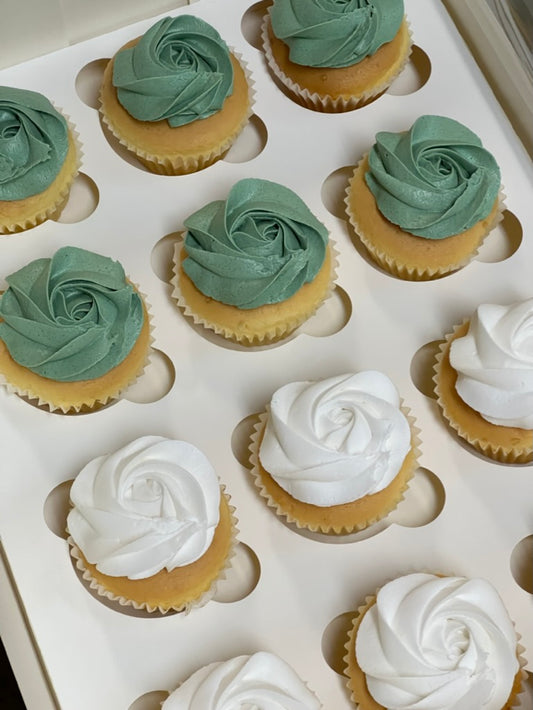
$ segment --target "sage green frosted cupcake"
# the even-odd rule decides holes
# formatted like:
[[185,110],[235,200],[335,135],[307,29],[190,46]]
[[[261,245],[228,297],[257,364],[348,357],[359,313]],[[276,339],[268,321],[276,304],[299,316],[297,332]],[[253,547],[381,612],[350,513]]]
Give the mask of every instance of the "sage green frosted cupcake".
[[24,231],[48,219],[57,217],[66,203],[71,185],[78,171],[80,159],[74,130],[60,112],[56,110],[46,97],[36,92],[0,85],[0,234],[5,234]]
[[412,42],[402,0],[373,0],[369,2],[333,2],[329,0],[274,0],[264,19],[262,34],[265,56],[272,72],[293,99],[307,107],[318,111],[337,112],[355,109],[379,97],[402,71],[410,55]]
[[245,67],[235,53],[231,52],[217,30],[202,19],[188,15],[160,19],[142,36],[129,42],[120,49],[105,69],[101,91],[101,112],[105,123],[117,139],[152,172],[171,175],[190,173],[206,167],[222,157],[238,136],[251,114],[251,91]]
[[401,278],[413,280],[425,280],[438,277],[463,267],[475,254],[489,231],[501,220],[500,171],[494,156],[482,146],[481,140],[469,129],[451,118],[427,115],[417,119],[410,130],[401,133],[379,132],[375,144],[356,169],[348,187],[346,200],[348,216],[355,231],[373,259],[384,269]]
[[185,220],[187,231],[183,242],[177,245],[174,260],[173,294],[184,311],[197,322],[228,339],[247,345],[261,345],[285,338],[314,313],[331,291],[334,274],[334,255],[326,227],[314,216],[302,200],[292,190],[273,182],[257,179],[243,179],[233,186],[226,200],[219,200],[208,204]]
[[127,279],[120,264],[107,257],[74,247],[62,247],[50,258],[40,258],[7,277],[8,287],[0,299],[0,380],[12,391],[52,410],[58,409],[66,413],[90,410],[101,406],[114,398],[141,373],[146,363],[151,339],[147,309],[140,294]]

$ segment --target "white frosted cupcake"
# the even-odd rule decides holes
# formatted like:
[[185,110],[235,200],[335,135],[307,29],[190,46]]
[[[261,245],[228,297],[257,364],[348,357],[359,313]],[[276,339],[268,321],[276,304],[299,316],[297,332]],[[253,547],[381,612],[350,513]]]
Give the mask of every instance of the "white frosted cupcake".
[[341,534],[362,529],[386,515],[397,506],[417,466],[418,448],[418,432],[407,410],[403,408],[396,388],[387,376],[377,371],[366,371],[355,374],[345,374],[314,382],[296,382],[285,385],[274,393],[266,414],[260,417],[251,445],[252,472],[261,494],[277,512],[299,527],[321,532]]
[[492,585],[487,580],[414,573],[396,579],[386,584],[358,610],[347,644],[346,673],[353,700],[360,710],[414,710],[419,707],[439,710],[507,710],[517,704],[523,677],[521,651],[513,624],[501,599]]
[[152,611],[183,611],[206,602],[214,593],[217,580],[227,567],[234,543],[235,523],[229,500],[222,490],[215,471],[203,453],[189,443],[156,436],[144,436],[111,454],[94,459],[83,468],[74,481],[70,494],[73,507],[67,520],[71,552],[85,578],[98,593],[121,604]]
[[447,421],[458,434],[485,456],[504,463],[523,463],[533,461],[533,298],[507,305],[481,304],[469,320],[456,327],[443,344],[438,357],[435,376],[437,400]]
[[249,655],[243,655],[224,661],[212,663],[198,670],[175,690],[169,696],[162,704],[161,710],[205,710],[216,707],[233,708],[256,708],[260,710],[320,710],[321,704],[293,669],[286,662],[276,655],[264,651]]

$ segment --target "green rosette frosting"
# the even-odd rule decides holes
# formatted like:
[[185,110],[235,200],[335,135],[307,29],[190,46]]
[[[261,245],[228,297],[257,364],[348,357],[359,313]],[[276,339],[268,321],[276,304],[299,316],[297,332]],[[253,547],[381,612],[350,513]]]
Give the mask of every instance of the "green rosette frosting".
[[500,170],[493,155],[482,147],[481,141],[473,132],[457,121],[446,117],[427,115],[417,119],[410,130],[404,133],[379,132],[369,155],[369,169],[365,176],[366,183],[374,196],[380,212],[390,221],[413,235],[431,239],[441,239],[464,232],[489,215],[497,198],[500,185]]
[[23,199],[42,192],[54,181],[61,169],[68,151],[68,127],[65,118],[57,112],[47,98],[37,92],[1,86],[0,91],[0,201],[11,201]]
[[226,201],[213,201],[186,219],[185,249],[187,254],[182,268],[200,291],[218,301],[245,309],[250,309],[286,300],[316,276],[324,261],[329,232],[313,215],[302,200],[288,188],[273,182],[257,179],[244,179],[234,185]]
[[399,30],[404,14],[403,0],[275,0],[269,12],[274,35],[289,47],[289,57],[292,62],[305,66],[334,68],[350,66],[375,53],[379,47],[393,39]]
[[121,265],[107,257],[74,247],[65,247],[58,250],[52,258],[39,258],[6,278],[9,286],[0,299],[0,335],[13,359],[19,364],[44,377],[63,382],[93,379],[103,375],[121,362],[128,355],[136,341],[143,325],[144,316],[141,298],[127,281]]
[[202,19],[188,15],[181,15],[174,18],[168,17],[161,19],[146,32],[134,47],[119,51],[114,59],[113,83],[117,90],[118,100],[130,115],[139,120],[152,122],[166,119],[172,128],[211,116],[221,109],[225,99],[233,92],[233,69],[228,48],[216,30]]

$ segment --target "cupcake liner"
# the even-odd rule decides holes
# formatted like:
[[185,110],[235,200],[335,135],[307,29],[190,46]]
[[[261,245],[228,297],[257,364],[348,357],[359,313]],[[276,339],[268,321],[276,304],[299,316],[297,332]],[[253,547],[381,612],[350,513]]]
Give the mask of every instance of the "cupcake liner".
[[[434,378],[436,399],[444,418],[453,430],[480,453],[488,458],[505,464],[530,463],[533,459],[533,432],[512,427],[499,426],[486,421],[482,416],[463,401],[455,390],[455,378],[453,384],[453,392],[443,390],[441,380],[443,368],[452,370],[448,355],[451,342],[465,333],[470,320],[466,319],[460,324],[455,326],[452,333],[447,334],[444,341],[440,344],[434,367]],[[458,404],[464,421],[458,421],[457,417],[452,414],[446,400],[450,395],[454,398],[454,403]],[[479,431],[478,435],[468,428],[467,424],[474,424]],[[521,442],[519,432],[526,433]]]
[[297,102],[307,108],[321,112],[336,113],[354,110],[371,102],[384,93],[404,69],[412,52],[412,36],[410,24],[406,21],[409,38],[409,48],[397,71],[386,80],[357,96],[346,97],[340,96],[335,98],[328,95],[310,91],[288,77],[278,64],[272,53],[272,49],[269,35],[270,19],[268,11],[263,19],[261,30],[261,37],[264,54],[271,71],[291,94]]
[[275,513],[300,529],[306,529],[314,532],[335,535],[344,535],[365,529],[384,518],[395,509],[404,497],[405,492],[418,466],[421,442],[419,436],[420,430],[416,425],[415,419],[402,401],[400,409],[408,421],[411,433],[411,449],[407,455],[410,459],[404,481],[396,497],[385,503],[380,511],[350,524],[344,523],[337,525],[330,523],[314,523],[298,519],[295,515],[285,510],[271,495],[265,486],[261,475],[259,457],[259,450],[268,417],[268,410],[258,415],[251,438],[251,442],[249,447],[250,455],[251,472],[256,486],[269,507],[273,509]]
[[248,66],[239,52],[229,48],[231,53],[239,63],[245,74],[248,87],[248,95],[249,103],[247,112],[235,130],[230,134],[215,148],[200,153],[194,156],[182,156],[178,155],[171,157],[164,155],[158,155],[148,152],[126,140],[115,127],[112,121],[103,110],[102,96],[100,94],[100,115],[104,124],[114,137],[128,150],[135,155],[138,160],[153,173],[171,176],[190,174],[208,167],[224,156],[236,140],[248,122],[253,112],[253,105],[255,101],[255,94],[254,83]]
[[[355,610],[352,626],[348,633],[348,639],[344,646],[346,654],[343,658],[345,666],[344,674],[347,678],[346,685],[351,694],[350,699],[355,705],[358,710],[385,710],[383,706],[376,702],[370,694],[367,688],[365,674],[358,666],[355,655],[355,642],[358,629],[364,614],[375,604],[379,587],[374,594],[366,596],[364,602]],[[510,696],[502,710],[511,710],[522,706],[520,697],[527,679],[525,649],[520,642],[521,636],[515,629],[517,641],[516,652],[519,668],[514,680]],[[433,571],[428,573],[435,574]]]
[[[69,137],[71,138],[72,144],[70,148],[75,151],[75,157],[74,166],[70,173],[68,173],[65,179],[65,183],[58,193],[57,198],[51,204],[33,209],[33,211],[26,210],[24,214],[21,218],[13,222],[3,221],[0,214],[0,235],[12,234],[28,230],[50,219],[57,219],[68,201],[71,187],[80,170],[83,153],[79,135],[69,116],[55,106],[55,110],[63,116],[67,123]],[[54,185],[54,180],[46,190]],[[61,174],[61,171],[55,179],[56,181]],[[38,198],[41,193],[32,197]]]
[[[367,235],[350,208],[350,197],[356,189],[354,185],[358,178],[358,174],[367,160],[369,154],[366,153],[356,167],[347,187],[345,199],[346,211],[351,226],[373,260],[383,269],[393,275],[404,280],[421,281],[436,279],[461,269],[474,259],[488,234],[503,220],[503,212],[505,208],[505,198],[504,187],[500,187],[497,204],[476,246],[463,258],[457,259],[451,263],[436,267],[412,264],[401,264],[392,256],[375,245],[371,237]],[[445,240],[426,240],[422,237],[417,237],[406,232],[406,236],[410,236],[415,240],[419,239],[426,241],[445,242]],[[388,220],[379,213],[384,221],[394,227]],[[415,253],[417,244],[413,244],[413,256]],[[450,238],[460,237],[460,234]]]
[[[173,263],[173,275],[169,283],[173,286],[172,296],[183,311],[184,315],[192,319],[195,325],[200,325],[229,340],[248,347],[272,344],[286,338],[313,315],[331,295],[334,289],[337,276],[338,260],[338,253],[333,241],[330,236],[329,243],[331,262],[331,270],[328,287],[322,299],[306,311],[293,316],[288,316],[282,324],[277,324],[267,328],[261,333],[236,332],[232,329],[201,316],[192,310],[183,295],[180,285],[180,274],[181,252],[184,244],[183,240],[176,242]],[[243,309],[242,313],[247,313]]]
[[238,531],[237,520],[235,516],[235,507],[231,505],[230,498],[225,491],[225,486],[221,484],[221,493],[226,500],[230,514],[231,530],[230,548],[225,562],[218,575],[212,582],[210,587],[194,600],[187,601],[180,605],[167,607],[158,605],[153,606],[147,603],[135,601],[123,596],[114,593],[107,589],[94,578],[87,567],[82,552],[69,534],[68,538],[69,550],[78,570],[82,573],[82,577],[89,587],[99,595],[124,607],[130,607],[150,613],[159,613],[164,615],[170,612],[178,612],[187,615],[192,609],[199,608],[207,604],[216,594],[218,584],[226,578],[228,570],[231,568],[232,560],[235,555]]
[[[61,413],[67,415],[83,414],[96,411],[119,399],[124,391],[133,384],[141,377],[149,363],[152,350],[152,345],[154,341],[152,320],[150,316],[151,309],[144,295],[135,284],[132,284],[142,298],[148,322],[148,342],[142,368],[132,373],[128,380],[115,390],[110,390],[105,396],[97,398],[92,396],[80,397],[78,394],[78,401],[67,405],[55,402],[43,396],[37,389],[11,382],[4,373],[0,371],[0,385],[4,386],[9,393],[31,402],[36,406],[50,412]],[[76,382],[70,383],[75,387]],[[128,354],[122,363],[128,358]],[[47,378],[42,378],[44,382]]]

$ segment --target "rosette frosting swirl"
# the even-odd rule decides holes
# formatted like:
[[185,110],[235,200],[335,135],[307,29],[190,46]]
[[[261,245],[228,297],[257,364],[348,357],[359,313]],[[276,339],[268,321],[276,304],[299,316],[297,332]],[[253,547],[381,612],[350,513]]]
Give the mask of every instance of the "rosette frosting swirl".
[[104,574],[139,579],[151,576],[164,569],[169,570],[190,564],[203,555],[210,545],[219,519],[220,488],[216,474],[206,457],[190,443],[157,436],[144,436],[132,442],[110,455],[98,457],[86,465],[74,480],[70,494],[73,507],[68,516],[67,525],[70,534],[88,561]]
[[500,171],[495,159],[483,146],[477,135],[455,120],[446,117],[427,115],[417,119],[409,131],[402,133],[379,132],[369,155],[369,169],[365,176],[366,183],[374,196],[380,212],[390,221],[413,235],[433,239],[440,239],[464,232],[489,215],[497,198],[500,185]]
[[453,341],[450,350],[450,363],[457,373],[456,389],[460,397],[486,420],[497,425],[533,429],[533,298],[507,306],[488,304],[480,305],[471,319],[467,334]]
[[403,0],[275,0],[270,12],[272,29],[276,37],[284,42],[289,48],[289,57],[294,63],[311,67],[324,67],[333,68],[350,66],[375,53],[380,46],[392,40],[399,30],[404,14]]
[[126,279],[122,266],[108,257],[74,247],[63,247],[51,258],[39,258],[8,277],[8,288],[0,299],[0,335],[14,361],[42,376],[64,383],[99,378],[125,359],[136,342],[144,321],[143,305],[140,297]]
[[285,300],[316,276],[324,261],[328,239],[328,232],[293,191],[279,184],[259,179],[244,179],[233,185],[226,202],[218,201],[210,203],[186,219],[185,249],[188,257],[183,262],[184,271],[202,293],[224,303],[248,309]]
[[377,371],[366,371],[358,373],[332,377],[318,382],[295,382],[282,387],[272,396],[267,423],[259,452],[260,462],[276,482],[293,497],[301,501],[319,506],[331,506],[350,502],[385,488],[398,473],[410,448],[411,435],[408,421],[401,411],[398,392],[387,376]]
[[113,83],[117,90],[118,100],[130,115],[141,121],[158,121],[166,119],[171,127],[182,126],[198,119],[206,118],[221,110],[224,100],[233,92],[233,69],[228,48],[216,30],[200,18],[188,15],[181,15],[174,18],[168,17],[161,19],[146,32],[135,46],[120,50],[114,58]]
[[266,652],[258,652],[250,656],[239,656],[224,662],[215,662],[197,671],[175,690],[162,705],[162,710],[239,710],[249,708],[255,710],[320,710],[320,702],[288,664],[276,655]]
[[49,186],[58,175],[68,152],[68,127],[65,118],[57,112],[47,98],[35,92],[2,86],[0,90],[0,201],[11,201],[23,199],[42,192]]
[[439,577],[428,574],[416,573],[399,578],[385,585],[378,593],[376,602],[365,614],[357,631],[355,651],[358,664],[365,674],[368,689],[374,700],[389,710],[500,710],[506,705],[519,666],[516,654],[517,639],[512,623],[496,590],[485,580],[454,577]]

